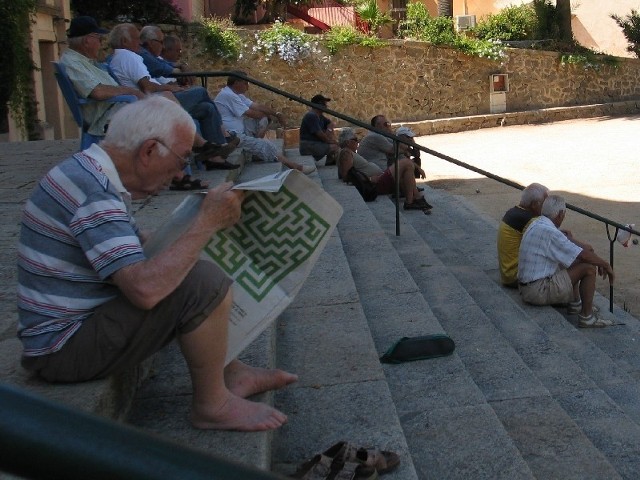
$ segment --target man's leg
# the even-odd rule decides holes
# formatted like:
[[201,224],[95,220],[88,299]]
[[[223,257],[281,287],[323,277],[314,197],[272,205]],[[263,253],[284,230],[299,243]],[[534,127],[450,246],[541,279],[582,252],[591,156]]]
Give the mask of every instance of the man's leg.
[[[405,195],[406,204],[410,204],[423,197],[417,190],[413,173],[414,169],[411,161],[405,158],[398,161],[398,170],[400,181],[400,185]],[[395,166],[391,165],[389,169],[395,181]]]
[[278,152],[275,146],[269,140],[255,138],[244,134],[237,135],[241,140],[239,146],[248,152],[264,161],[279,161],[288,168],[297,170],[304,171],[302,165],[290,160],[286,157]]
[[222,119],[214,103],[208,102],[201,102],[192,108],[189,112],[191,116],[199,121],[201,126],[202,136],[209,142],[221,145],[225,144],[227,142],[223,134],[222,123]]
[[249,135],[256,138],[264,138],[269,125],[269,117],[266,116],[259,119],[244,117],[245,134]]
[[[191,422],[196,428],[253,431],[276,429],[287,421],[286,415],[268,405],[249,401],[241,398],[267,389],[280,388],[296,380],[297,376],[277,370],[256,369],[234,361],[225,369],[224,364],[227,351],[227,328],[230,309],[233,303],[230,290],[223,302],[194,330],[179,337],[180,346],[189,368],[193,387]],[[251,377],[253,381],[246,381]]]
[[596,270],[593,265],[586,263],[580,262],[568,268],[567,271],[574,286],[578,285],[579,294],[582,306],[581,316],[586,317],[590,316],[593,311],[593,299],[595,291],[596,277]]

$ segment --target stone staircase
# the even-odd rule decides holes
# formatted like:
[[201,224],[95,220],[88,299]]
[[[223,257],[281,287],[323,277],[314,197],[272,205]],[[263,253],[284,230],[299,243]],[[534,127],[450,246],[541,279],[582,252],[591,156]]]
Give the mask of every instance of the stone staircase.
[[[296,299],[273,327],[243,355],[254,364],[277,366],[300,374],[299,383],[257,400],[270,401],[289,416],[288,424],[271,433],[197,432],[185,424],[190,392],[184,364],[175,381],[166,376],[175,371],[177,351],[163,353],[171,358],[139,393],[130,417],[132,423],[233,460],[285,475],[292,473],[300,463],[340,440],[392,450],[401,454],[402,465],[384,478],[403,480],[435,478],[538,478],[543,479],[636,478],[640,469],[640,425],[638,393],[638,354],[634,348],[640,323],[618,308],[613,313],[623,325],[601,330],[578,329],[573,318],[551,307],[531,307],[521,303],[516,292],[499,287],[495,251],[496,223],[461,199],[427,187],[427,197],[435,207],[432,215],[400,211],[400,237],[395,236],[395,204],[385,196],[372,203],[364,203],[355,189],[337,181],[335,167],[321,168],[316,179],[345,208],[336,231]],[[394,365],[380,364],[379,356],[401,337],[445,332],[456,341],[456,352],[448,357]],[[240,179],[244,180],[265,174],[269,164],[248,164]],[[307,163],[312,160],[287,149],[287,156]],[[607,308],[606,298],[595,299],[604,312]],[[171,391],[164,393],[151,387],[156,383]],[[175,385],[180,385],[181,400],[176,403]]]
[[[200,431],[190,428],[186,419],[192,392],[186,367],[175,344],[155,356],[147,379],[137,391],[126,422],[146,430],[227,459],[285,475],[292,473],[297,465],[342,439],[399,452],[402,462],[398,469],[382,478],[401,480],[441,478],[472,479],[636,479],[640,471],[640,355],[637,348],[640,323],[618,307],[613,314],[622,325],[600,330],[577,329],[576,318],[550,307],[530,307],[520,302],[517,292],[499,287],[495,251],[496,222],[476,210],[463,199],[426,187],[426,196],[435,207],[430,217],[416,211],[400,212],[400,236],[395,235],[395,204],[385,196],[365,204],[355,189],[337,180],[335,167],[325,167],[312,177],[345,208],[343,217],[298,296],[276,322],[241,357],[254,365],[275,366],[298,373],[301,381],[278,392],[262,395],[255,400],[269,402],[289,415],[289,423],[274,432],[249,433]],[[452,356],[395,365],[381,364],[378,359],[398,338],[445,332],[457,343]],[[176,192],[159,195],[138,208],[144,226],[157,226],[179,200]],[[241,182],[274,172],[280,164],[247,163],[240,175]],[[197,172],[212,183],[224,180],[222,172]],[[285,151],[290,158],[311,164],[311,157],[300,157],[295,149]],[[77,385],[60,392],[58,399],[67,403]],[[94,386],[104,394],[114,387],[107,380]],[[595,301],[607,315],[608,301],[599,295]],[[128,410],[124,402],[119,412],[119,417]]]

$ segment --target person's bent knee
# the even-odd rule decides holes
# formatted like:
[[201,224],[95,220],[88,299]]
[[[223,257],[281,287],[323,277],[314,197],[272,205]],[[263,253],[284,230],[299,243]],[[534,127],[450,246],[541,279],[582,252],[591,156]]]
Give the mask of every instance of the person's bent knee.
[[183,321],[178,328],[180,334],[188,333],[198,327],[206,317],[222,304],[229,295],[232,279],[225,274],[218,265],[208,261],[201,260],[196,263],[178,289],[187,298],[192,298],[200,303],[204,305],[199,313]]
[[591,276],[595,277],[596,273],[596,269],[593,265],[586,263],[581,262],[574,265],[568,268],[567,271],[568,272],[573,284],[577,283],[578,281],[582,280]]

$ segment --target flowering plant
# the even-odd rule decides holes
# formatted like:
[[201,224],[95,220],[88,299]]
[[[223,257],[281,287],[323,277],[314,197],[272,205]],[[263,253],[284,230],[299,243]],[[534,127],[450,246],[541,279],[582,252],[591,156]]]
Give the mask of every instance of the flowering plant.
[[284,24],[280,21],[276,21],[271,28],[256,34],[256,44],[253,48],[254,53],[260,52],[264,54],[267,61],[274,55],[278,55],[283,60],[291,65],[307,57],[313,53],[319,53],[317,46],[317,42],[313,42],[311,36],[291,26]]
[[497,61],[505,61],[507,57],[504,46],[500,40],[487,39],[488,40],[465,37],[466,36],[459,36],[453,46],[466,54]]

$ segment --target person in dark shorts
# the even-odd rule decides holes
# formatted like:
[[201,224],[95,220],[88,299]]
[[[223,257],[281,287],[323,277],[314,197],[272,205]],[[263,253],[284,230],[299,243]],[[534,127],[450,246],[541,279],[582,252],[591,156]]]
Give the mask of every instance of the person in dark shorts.
[[[375,184],[379,195],[390,194],[394,193],[395,180],[394,173],[394,167],[389,167],[384,170],[374,163],[366,160],[356,152],[358,145],[358,139],[353,129],[348,127],[342,129],[339,136],[339,143],[341,147],[338,157],[338,175],[344,181],[348,181],[350,168],[354,168],[368,177],[371,182]],[[413,173],[414,165],[411,160],[404,158],[399,164],[400,185],[406,196],[403,208],[407,210],[421,210],[427,213],[433,208],[427,203],[421,192],[417,190]]]
[[[317,108],[312,107],[303,117],[300,128],[300,139],[299,150],[301,155],[308,155],[313,156],[316,163],[326,156],[325,165],[335,165],[336,161],[336,156],[339,149],[333,128],[333,123],[325,116],[323,111]],[[325,107],[331,99],[319,94],[310,99],[312,103]]]
[[226,363],[229,313],[232,306],[231,279],[213,263],[200,260],[200,252],[216,231],[229,227],[239,221],[243,194],[225,183],[207,192],[192,224],[175,242],[150,258],[142,249],[145,238],[130,213],[131,200],[153,195],[168,185],[174,176],[181,176],[193,143],[196,128],[190,116],[178,104],[158,95],[124,106],[114,115],[104,140],[56,165],[41,179],[25,206],[20,233],[18,263],[18,336],[23,344],[22,365],[48,382],[80,382],[107,377],[134,366],[177,337],[190,372],[194,392],[190,420],[196,428],[252,431],[276,428],[287,422],[287,416],[266,404],[245,400],[254,393],[280,388],[298,379],[285,371],[254,368],[237,360]]

